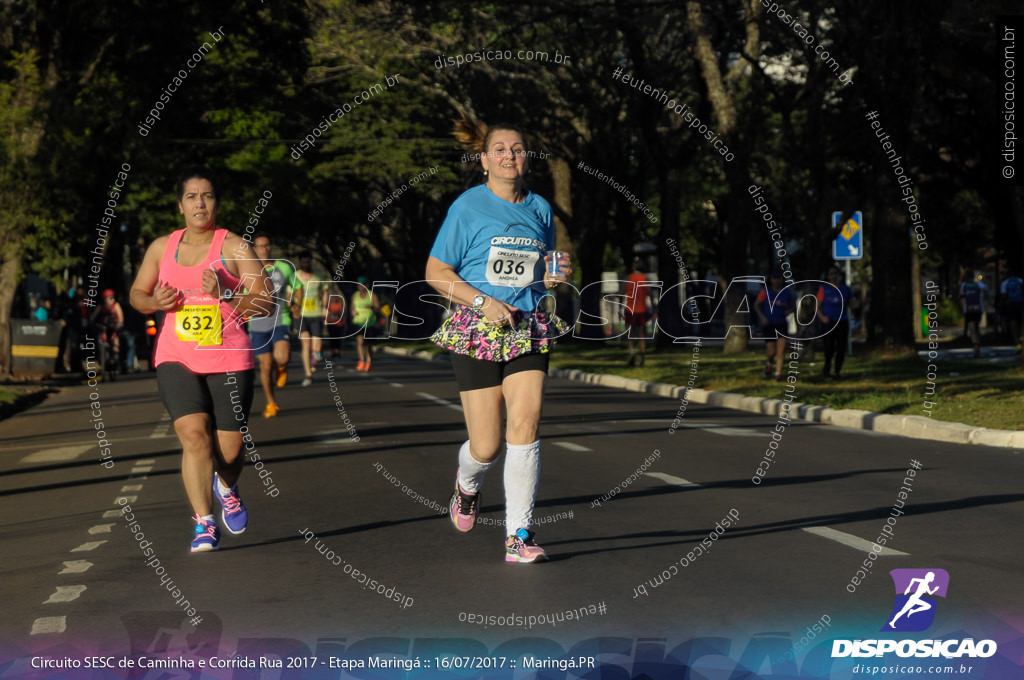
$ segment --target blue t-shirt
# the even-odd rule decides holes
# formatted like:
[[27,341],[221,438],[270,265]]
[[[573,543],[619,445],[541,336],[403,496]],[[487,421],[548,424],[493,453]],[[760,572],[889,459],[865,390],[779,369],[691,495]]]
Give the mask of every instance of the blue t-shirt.
[[831,286],[820,286],[816,297],[819,302],[821,312],[831,321],[838,320],[849,320],[849,303],[852,298],[852,289],[846,284],[840,284],[838,288]]
[[524,311],[534,311],[546,292],[543,282],[545,252],[554,247],[554,228],[552,211],[548,202],[531,191],[522,203],[512,203],[499,198],[484,184],[463,192],[453,203],[430,252],[431,256],[454,267],[458,276],[485,294]]
[[760,291],[755,304],[760,306],[761,310],[768,319],[769,323],[775,325],[787,323],[787,315],[791,310],[793,304],[792,293],[787,287],[775,292],[770,285]]

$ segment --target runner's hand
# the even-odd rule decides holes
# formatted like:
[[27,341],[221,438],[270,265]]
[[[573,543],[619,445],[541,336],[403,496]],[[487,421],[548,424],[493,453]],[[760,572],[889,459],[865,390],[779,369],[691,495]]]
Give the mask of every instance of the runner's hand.
[[214,271],[208,269],[203,271],[202,276],[202,290],[212,297],[216,298],[220,298],[220,286],[218,278]]
[[174,311],[179,307],[179,300],[180,294],[177,289],[158,280],[152,296],[155,305],[159,310],[167,312]]
[[562,276],[551,276],[548,272],[549,266],[552,259],[550,255],[544,255],[545,268],[544,281],[546,288],[552,288],[558,284],[565,282],[571,277],[573,270],[571,264],[571,257],[567,255],[562,259],[561,272]]
[[483,314],[486,322],[491,325],[498,326],[511,324],[514,314],[519,311],[516,307],[506,304],[489,296],[487,302],[483,307]]

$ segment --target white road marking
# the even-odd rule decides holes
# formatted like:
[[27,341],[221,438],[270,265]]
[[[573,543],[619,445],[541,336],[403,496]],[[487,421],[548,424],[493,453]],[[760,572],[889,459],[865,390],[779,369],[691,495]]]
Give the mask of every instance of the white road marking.
[[[114,500],[115,504],[122,505],[133,503],[137,501],[138,496],[132,495],[120,496]],[[124,499],[123,503],[120,501]]]
[[88,588],[84,585],[74,585],[72,586],[58,586],[55,592],[50,595],[49,599],[43,602],[43,604],[61,603],[75,600]]
[[58,633],[63,633],[66,629],[66,616],[57,616],[53,617],[43,617],[39,618],[34,621],[30,635],[34,635]]
[[122,510],[113,509],[104,512],[101,518],[109,518],[120,517],[122,514]]
[[149,438],[162,438],[167,436],[172,423],[169,415],[165,410],[154,430],[149,436]]
[[53,462],[65,462],[73,460],[93,448],[93,445],[77,445],[63,446],[47,449],[37,451],[26,456],[19,461],[22,464]]
[[[626,426],[642,424],[659,424],[667,429],[673,422],[672,417],[662,419],[645,419],[611,420],[596,424],[590,423],[582,423],[560,424],[562,428],[582,429],[609,434],[634,434],[623,429],[608,429],[607,425],[614,424],[619,428]],[[720,425],[713,423],[689,421],[684,421],[677,425],[677,429],[687,429],[700,430],[723,436],[748,437],[765,437],[766,433],[762,430],[737,428]]]
[[340,444],[343,445],[351,445],[357,443],[350,437],[343,437],[341,438],[336,438],[321,440],[313,444],[314,449],[315,448],[326,446],[332,446]]
[[687,422],[684,420],[676,429],[697,429],[719,435],[741,437],[753,437],[764,438],[767,436],[764,431],[752,429],[745,429],[723,426],[712,423],[707,423]]
[[146,466],[138,466],[131,469],[130,472],[132,474],[144,474],[152,471],[154,466],[150,465]]
[[93,563],[83,560],[63,561],[64,569],[57,574],[62,574],[83,573],[93,566]]
[[683,488],[700,488],[703,486],[680,477],[664,473],[656,472],[644,472],[645,475],[656,478],[669,484]]
[[75,548],[71,549],[70,553],[71,552],[81,552],[90,551],[94,550],[101,545],[107,542],[106,540],[97,541],[87,542]]
[[[855,549],[861,552],[872,552],[873,543],[865,539],[827,527],[802,527],[803,531],[831,540]],[[882,547],[881,551],[877,553],[881,556],[907,556],[910,554],[886,547]]]
[[111,533],[111,527],[115,525],[112,523],[108,523],[106,524],[101,524],[91,527],[88,531],[89,534],[92,535],[103,533]]
[[405,388],[402,384],[394,382],[389,383],[393,387],[400,389]]
[[121,493],[133,492],[137,492],[142,490],[143,486],[144,485],[139,484],[135,485],[126,485],[121,488]]
[[571,451],[582,452],[589,452],[593,450],[585,446],[580,445],[573,442],[561,441],[557,441],[555,442],[551,442],[555,445]]
[[418,392],[417,395],[435,403],[459,412],[463,411],[462,407],[451,403],[445,400],[428,393]]

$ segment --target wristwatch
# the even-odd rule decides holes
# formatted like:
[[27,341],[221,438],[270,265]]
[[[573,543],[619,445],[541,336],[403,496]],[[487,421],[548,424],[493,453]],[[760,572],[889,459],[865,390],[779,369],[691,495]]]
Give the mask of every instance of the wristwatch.
[[221,292],[221,295],[219,301],[223,303],[230,303],[235,295],[235,291],[229,288],[227,288]]
[[476,295],[473,299],[473,303],[472,307],[474,312],[480,312],[486,301],[487,297],[481,294],[482,295]]

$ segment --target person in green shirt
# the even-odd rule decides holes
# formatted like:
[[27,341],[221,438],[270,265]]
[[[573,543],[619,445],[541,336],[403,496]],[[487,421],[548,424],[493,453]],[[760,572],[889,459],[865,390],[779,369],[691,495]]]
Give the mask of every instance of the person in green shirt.
[[302,349],[302,359],[305,376],[302,382],[304,388],[312,384],[312,374],[317,362],[322,358],[322,348],[324,312],[328,302],[328,281],[325,276],[315,273],[312,268],[312,254],[308,251],[304,251],[298,255],[299,270],[294,273],[297,283],[293,295],[292,315],[299,318],[299,336]]
[[366,287],[368,280],[362,276],[357,278],[360,286],[351,297],[352,322],[354,326],[361,329],[356,336],[358,360],[356,371],[370,372],[372,360],[372,352],[370,347],[365,341],[366,329],[374,326],[377,314],[380,312],[381,306],[377,295]]

